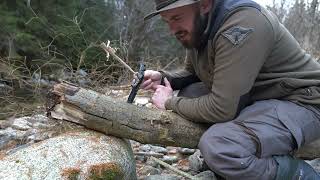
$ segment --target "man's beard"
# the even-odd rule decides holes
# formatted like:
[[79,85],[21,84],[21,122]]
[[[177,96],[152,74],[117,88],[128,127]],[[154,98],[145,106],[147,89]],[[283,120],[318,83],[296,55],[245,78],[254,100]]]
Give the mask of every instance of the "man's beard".
[[208,14],[202,15],[198,12],[195,17],[193,23],[193,29],[191,33],[191,37],[190,41],[182,41],[178,39],[185,48],[190,49],[196,48],[200,47],[201,43],[201,38],[207,26],[208,20]]

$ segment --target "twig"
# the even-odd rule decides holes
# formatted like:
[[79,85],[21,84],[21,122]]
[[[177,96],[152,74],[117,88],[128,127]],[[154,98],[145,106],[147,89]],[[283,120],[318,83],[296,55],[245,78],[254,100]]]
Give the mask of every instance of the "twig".
[[163,69],[164,70],[165,70],[172,64],[176,61],[180,59],[176,58],[174,58],[173,60],[166,65]]
[[108,47],[105,43],[101,43],[100,47],[106,51],[106,53],[111,55],[118,61],[122,64],[130,71],[134,74],[136,74],[136,72],[132,70],[132,68],[125,63],[122,59],[115,54],[115,50],[109,46],[110,41],[109,43],[108,41]]
[[151,156],[150,158],[161,165],[169,169],[178,174],[190,179],[194,180],[198,179],[193,176],[174,167],[162,161],[157,158]]

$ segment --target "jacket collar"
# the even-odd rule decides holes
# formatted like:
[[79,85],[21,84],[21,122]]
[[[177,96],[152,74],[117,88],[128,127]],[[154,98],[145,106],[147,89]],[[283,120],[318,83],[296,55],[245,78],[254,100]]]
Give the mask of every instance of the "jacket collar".
[[222,0],[213,0],[213,2],[211,10],[208,15],[208,20],[207,25],[205,30],[201,36],[200,43],[199,47],[195,48],[199,51],[205,48],[207,44],[209,38],[213,28],[215,20],[217,16],[219,10],[220,10],[219,6],[220,7],[222,3]]

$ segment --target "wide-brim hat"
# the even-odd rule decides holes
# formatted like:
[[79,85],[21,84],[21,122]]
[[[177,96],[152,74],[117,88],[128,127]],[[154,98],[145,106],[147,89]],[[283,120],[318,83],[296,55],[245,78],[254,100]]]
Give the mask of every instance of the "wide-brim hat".
[[144,17],[144,19],[145,21],[157,15],[161,12],[180,7],[193,4],[198,2],[201,0],[155,0],[156,6],[156,11],[153,12]]

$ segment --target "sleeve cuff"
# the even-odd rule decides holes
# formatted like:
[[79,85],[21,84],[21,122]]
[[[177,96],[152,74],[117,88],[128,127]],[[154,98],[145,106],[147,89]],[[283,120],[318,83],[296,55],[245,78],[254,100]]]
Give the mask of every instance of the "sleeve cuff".
[[182,98],[180,97],[173,97],[169,99],[165,102],[165,106],[166,110],[171,110],[175,111],[175,106],[176,108],[178,101]]
[[167,78],[171,84],[171,82],[169,76],[165,71],[161,70],[159,72],[161,73],[162,77],[161,76],[161,81],[160,85],[165,85],[164,80],[164,78]]

